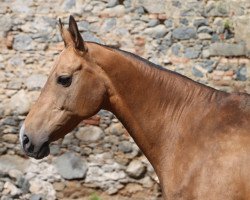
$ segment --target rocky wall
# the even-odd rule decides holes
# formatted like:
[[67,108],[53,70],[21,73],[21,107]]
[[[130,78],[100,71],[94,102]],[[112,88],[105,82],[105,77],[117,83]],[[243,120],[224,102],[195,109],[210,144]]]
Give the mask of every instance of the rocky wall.
[[57,26],[59,16],[65,24],[70,14],[75,16],[82,35],[85,40],[101,43],[132,52],[164,67],[182,74],[207,85],[230,92],[237,91],[250,92],[250,0],[153,0],[57,0],[0,0],[0,196],[0,200],[21,199],[99,199],[98,194],[103,199],[160,199],[160,194],[157,178],[151,166],[119,122],[111,113],[102,110],[96,118],[83,122],[71,133],[64,138],[51,145],[51,154],[48,158],[38,161],[25,157],[18,142],[18,130],[32,104],[38,96],[46,80],[53,63],[63,46]]

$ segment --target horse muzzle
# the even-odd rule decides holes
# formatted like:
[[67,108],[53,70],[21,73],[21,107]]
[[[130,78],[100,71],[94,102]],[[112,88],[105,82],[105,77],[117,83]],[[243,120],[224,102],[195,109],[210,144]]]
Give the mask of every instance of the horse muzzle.
[[19,136],[20,140],[20,141],[22,148],[26,154],[27,155],[36,159],[41,159],[49,155],[50,152],[49,143],[48,141],[43,141],[36,143],[32,142],[32,137],[28,136],[29,135],[25,133],[25,129],[24,125],[23,125],[20,130]]

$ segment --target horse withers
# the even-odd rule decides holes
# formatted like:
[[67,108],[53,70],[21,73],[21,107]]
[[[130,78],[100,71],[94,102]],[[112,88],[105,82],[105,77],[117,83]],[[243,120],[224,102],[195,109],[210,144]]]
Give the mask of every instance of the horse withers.
[[159,178],[164,198],[169,199],[206,199],[217,200],[250,199],[250,95],[241,93],[228,94],[195,82],[183,76],[153,64],[133,54],[106,46],[90,42],[83,41],[74,18],[70,16],[68,30],[59,22],[60,30],[65,46],[55,63],[44,87],[37,101],[29,113],[20,131],[20,138],[21,144],[26,154],[37,159],[41,159],[49,154],[49,144],[54,141],[65,136],[69,132],[81,121],[94,115],[101,109],[112,111],[123,124],[153,166]]

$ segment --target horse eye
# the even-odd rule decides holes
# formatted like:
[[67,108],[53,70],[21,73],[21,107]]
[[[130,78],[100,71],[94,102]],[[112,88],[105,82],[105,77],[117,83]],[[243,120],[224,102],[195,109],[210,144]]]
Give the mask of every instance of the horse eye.
[[72,76],[70,76],[62,75],[63,76],[59,76],[57,79],[57,83],[63,86],[64,87],[69,87],[71,84],[72,80]]

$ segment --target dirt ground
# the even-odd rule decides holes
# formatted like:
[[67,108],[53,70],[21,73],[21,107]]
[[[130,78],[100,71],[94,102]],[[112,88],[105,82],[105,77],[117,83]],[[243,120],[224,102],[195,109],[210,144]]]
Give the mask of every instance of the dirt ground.
[[116,200],[163,200],[161,196],[161,192],[160,191],[159,186],[157,186],[152,189],[147,189],[138,187],[138,185],[131,183],[127,185],[116,194],[112,195],[107,194],[107,193],[97,189],[93,189],[85,187],[80,184],[76,182],[72,182],[65,187],[62,191],[58,192],[57,193],[57,198],[61,200],[70,200],[74,199],[79,200],[111,200],[109,199]]

